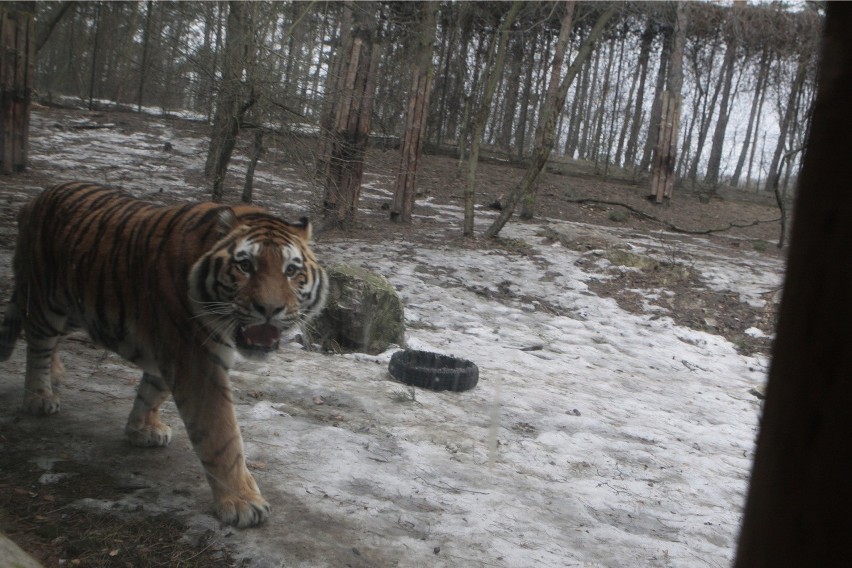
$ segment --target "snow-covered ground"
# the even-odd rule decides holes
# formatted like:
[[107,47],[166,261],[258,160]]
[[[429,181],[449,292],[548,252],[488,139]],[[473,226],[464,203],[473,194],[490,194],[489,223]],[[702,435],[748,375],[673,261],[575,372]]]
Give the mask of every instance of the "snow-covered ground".
[[[121,431],[133,397],[133,369],[78,342],[71,344],[62,411],[56,421],[24,418],[16,426],[22,434],[48,436],[52,428],[78,427],[89,436],[64,451],[144,479],[146,488],[125,496],[118,505],[81,501],[80,506],[173,513],[188,522],[191,535],[210,530],[252,566],[493,566],[518,567],[611,566],[726,566],[732,559],[752,457],[761,402],[748,392],[765,381],[767,357],[741,355],[725,338],[683,327],[658,314],[636,315],[589,291],[587,282],[606,277],[599,265],[576,262],[583,254],[547,240],[536,224],[509,224],[503,234],[529,246],[523,256],[498,249],[458,247],[451,240],[431,245],[379,239],[321,238],[316,251],[324,263],[348,262],[381,273],[395,285],[405,304],[408,346],[466,357],[480,366],[479,386],[465,393],[414,392],[390,379],[386,370],[391,351],[377,356],[318,354],[291,345],[263,362],[240,362],[232,372],[249,463],[274,512],[268,525],[243,532],[220,527],[210,513],[212,502],[173,405],[164,410],[177,434],[171,448],[154,452],[123,447]],[[34,113],[31,166],[59,179],[83,178],[115,182],[141,195],[155,196],[160,190],[198,196],[202,190],[185,186],[184,173],[203,164],[205,141],[182,134],[172,122],[152,119],[149,133],[56,127],[50,113]],[[677,238],[711,289],[736,291],[744,301],[758,306],[780,282],[783,264],[765,256],[722,248],[708,240]],[[11,361],[0,365],[0,419],[7,423],[20,402],[24,356],[20,345]],[[307,211],[311,186],[264,162],[257,173],[287,196],[286,215]],[[649,252],[662,236],[599,227],[637,252]],[[461,210],[428,202],[418,204],[417,215],[457,220],[447,230],[457,230]],[[363,200],[387,199],[388,180],[368,173]],[[9,251],[3,251],[0,278],[9,278]],[[98,444],[121,452],[100,456]],[[176,148],[171,154],[160,151],[166,139]],[[488,212],[478,211],[480,223],[488,222]]]

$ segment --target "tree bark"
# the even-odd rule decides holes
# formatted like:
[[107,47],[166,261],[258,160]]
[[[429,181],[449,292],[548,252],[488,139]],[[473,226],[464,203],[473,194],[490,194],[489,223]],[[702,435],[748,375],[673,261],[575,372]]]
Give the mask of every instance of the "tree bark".
[[379,59],[376,42],[376,5],[372,2],[359,2],[356,10],[352,2],[347,2],[344,9],[352,13],[352,28],[338,54],[340,59],[334,90],[325,95],[334,98],[332,120],[330,127],[331,151],[325,174],[325,217],[328,224],[341,228],[351,227],[355,222],[360,195],[365,155],[369,134],[376,82],[377,67]]
[[852,412],[852,295],[852,222],[852,161],[837,157],[852,155],[852,108],[847,100],[852,87],[852,3],[828,2],[827,15],[812,126],[799,182],[787,269],[766,399],[734,567],[755,568],[785,566],[846,566],[849,561],[849,536],[852,532],[852,484],[848,483],[852,464]]
[[[563,108],[568,89],[602,33],[607,23],[620,7],[620,3],[613,3],[607,10],[599,16],[588,36],[583,43],[556,92],[554,104],[548,105],[540,120],[540,136],[534,152],[531,164],[521,181],[511,191],[502,205],[501,211],[486,231],[485,236],[491,238],[496,237],[511,217],[518,202],[534,189],[534,185],[548,159],[553,147],[558,112]],[[566,0],[567,11],[561,23],[571,29],[575,1],[571,0]]]
[[416,59],[412,73],[412,84],[410,89],[405,124],[405,129],[401,147],[401,157],[394,197],[390,212],[390,220],[397,222],[410,223],[412,219],[417,171],[422,152],[422,145],[425,135],[433,75],[432,64],[433,42],[435,38],[437,21],[436,16],[438,4],[434,2],[422,1],[419,6],[420,30],[416,47],[417,51]]
[[664,30],[663,35],[662,46],[660,56],[660,61],[656,81],[655,93],[650,112],[648,133],[639,167],[639,172],[647,172],[650,165],[653,153],[658,141],[660,120],[662,109],[662,94],[665,89],[666,83],[666,75],[670,64],[669,60],[671,56],[672,42],[672,30]]
[[665,91],[661,104],[664,119],[661,119],[658,144],[654,154],[654,161],[651,174],[651,192],[657,203],[662,203],[664,199],[671,199],[675,178],[675,169],[680,115],[682,78],[682,66],[687,20],[687,7],[684,1],[680,0],[677,4],[677,12],[674,33],[674,39],[669,76],[669,89]]

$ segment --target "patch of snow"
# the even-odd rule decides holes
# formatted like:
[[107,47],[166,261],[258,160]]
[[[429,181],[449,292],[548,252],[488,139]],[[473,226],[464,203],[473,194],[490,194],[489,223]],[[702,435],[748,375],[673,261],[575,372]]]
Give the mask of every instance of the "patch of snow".
[[[327,266],[341,261],[362,266],[388,277],[405,303],[408,346],[467,358],[480,366],[480,383],[464,394],[416,390],[406,402],[385,369],[392,350],[377,356],[317,354],[289,345],[263,362],[239,361],[232,375],[248,462],[274,511],[268,525],[239,533],[216,527],[215,532],[253,566],[337,566],[347,564],[383,566],[719,566],[731,563],[753,452],[761,403],[747,392],[765,381],[767,358],[741,355],[725,338],[679,326],[671,318],[625,312],[614,300],[591,294],[586,283],[602,277],[608,261],[578,267],[581,254],[546,241],[538,224],[508,224],[502,236],[522,240],[531,247],[522,256],[503,251],[345,238],[319,241],[316,254]],[[204,195],[204,188],[187,186],[182,171],[201,168],[205,143],[165,128],[160,135],[51,128],[51,117],[33,112],[32,163],[58,179],[87,172],[116,179],[128,190],[155,198],[159,188],[194,199]],[[761,306],[764,293],[779,285],[783,264],[754,254],[727,250],[707,240],[677,236],[677,253],[690,261],[710,288],[734,290],[746,301]],[[145,490],[150,509],[181,513],[194,530],[210,529],[210,517],[199,513],[209,502],[204,481],[181,472],[194,497],[177,499],[168,491]],[[83,390],[71,372],[69,396],[89,397],[98,414],[98,392],[120,392],[129,412],[132,395],[124,381],[100,382],[93,369]],[[293,207],[307,208],[311,188],[291,171],[265,169],[262,161],[257,172],[276,187],[288,188]],[[661,236],[597,227],[645,254],[667,255]],[[457,231],[462,209],[419,200],[415,217],[445,219]],[[372,177],[367,199],[388,199],[387,182]],[[169,454],[193,457],[180,427]],[[19,348],[3,374],[23,375],[23,350]],[[170,484],[179,475],[152,467],[143,474]],[[3,385],[2,413],[12,412],[13,386]],[[493,213],[478,210],[477,227],[489,223]],[[161,153],[162,139],[173,142],[175,153]],[[163,413],[179,424],[173,405],[167,403]],[[85,499],[82,505],[109,510],[109,505]],[[63,407],[62,415],[85,412],[82,407]],[[125,503],[144,501],[140,495],[123,498]]]

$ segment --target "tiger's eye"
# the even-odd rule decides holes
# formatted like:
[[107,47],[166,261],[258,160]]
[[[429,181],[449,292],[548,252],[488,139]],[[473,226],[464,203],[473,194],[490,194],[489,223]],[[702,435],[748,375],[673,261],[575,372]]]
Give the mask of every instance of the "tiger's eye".
[[299,267],[294,264],[289,264],[286,268],[284,273],[287,278],[291,278],[295,276],[299,271]]
[[237,268],[245,274],[249,274],[253,271],[253,266],[252,262],[248,259],[244,259],[237,261]]

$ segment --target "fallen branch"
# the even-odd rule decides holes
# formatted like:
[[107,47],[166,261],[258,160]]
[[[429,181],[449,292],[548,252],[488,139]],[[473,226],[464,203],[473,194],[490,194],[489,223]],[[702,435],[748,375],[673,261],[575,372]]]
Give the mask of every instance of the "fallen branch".
[[678,226],[672,223],[658,218],[625,203],[587,198],[579,198],[577,199],[565,199],[565,201],[576,203],[589,203],[616,206],[622,207],[643,218],[664,225],[671,230],[675,232],[687,234],[701,235],[727,231],[734,228],[745,228],[768,223],[776,223],[781,221],[781,217],[768,220],[756,220],[743,224],[731,222],[727,226],[723,227],[704,229],[689,229]]

